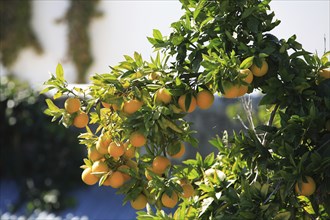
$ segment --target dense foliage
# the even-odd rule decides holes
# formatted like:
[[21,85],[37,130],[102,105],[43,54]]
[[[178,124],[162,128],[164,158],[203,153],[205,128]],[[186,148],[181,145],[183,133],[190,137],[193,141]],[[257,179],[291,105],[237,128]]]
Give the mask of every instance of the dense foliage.
[[[150,62],[146,61],[136,52],[133,57],[127,56],[118,66],[112,67],[110,73],[97,74],[92,77],[92,84],[84,89],[77,88],[69,89],[64,77],[63,68],[59,64],[55,73],[46,83],[44,92],[55,89],[54,99],[71,94],[80,101],[75,105],[59,108],[49,99],[46,114],[53,116],[53,120],[59,119],[66,126],[74,125],[87,130],[79,136],[81,143],[86,145],[90,152],[85,160],[82,178],[85,183],[109,186],[119,188],[118,193],[126,195],[124,202],[130,201],[134,209],[143,209],[148,201],[147,212],[138,211],[139,219],[324,219],[329,218],[330,206],[330,127],[330,82],[328,53],[320,57],[305,51],[293,35],[287,40],[279,39],[269,32],[281,22],[274,20],[274,13],[270,11],[269,1],[251,0],[229,1],[204,1],[182,0],[182,8],[186,11],[179,21],[172,23],[173,32],[166,38],[157,30],[153,30],[153,37],[147,38],[159,52]],[[214,102],[212,94],[216,93],[226,98],[237,98],[258,89],[264,95],[258,104],[267,108],[269,118],[265,124],[255,124],[249,106],[244,106],[249,124],[246,130],[230,135],[225,131],[210,142],[217,150],[204,158],[197,152],[196,159],[189,159],[178,165],[171,165],[170,158],[182,153],[183,141],[198,147],[198,141],[192,136],[193,132],[184,116],[197,108],[206,109]],[[180,204],[173,214],[167,214],[161,209],[175,207],[179,199]],[[88,120],[90,124],[97,124],[95,129],[89,129]],[[126,175],[127,179],[123,181],[119,174]],[[136,152],[128,154],[132,150]]]
[[[45,100],[46,96],[39,96],[29,85],[11,77],[0,77],[0,128],[1,138],[0,157],[0,175],[1,179],[9,179],[14,180],[18,187],[19,191],[19,195],[14,204],[8,204],[9,211],[15,211],[22,208],[28,211],[32,211],[37,208],[45,210],[56,210],[65,208],[74,205],[74,200],[69,198],[66,193],[80,183],[79,178],[79,174],[73,169],[68,169],[68,167],[76,167],[80,165],[83,154],[85,150],[81,148],[74,135],[78,135],[76,130],[61,128],[49,122],[49,118],[40,111],[46,108]],[[61,105],[63,101],[59,100],[55,103]]]

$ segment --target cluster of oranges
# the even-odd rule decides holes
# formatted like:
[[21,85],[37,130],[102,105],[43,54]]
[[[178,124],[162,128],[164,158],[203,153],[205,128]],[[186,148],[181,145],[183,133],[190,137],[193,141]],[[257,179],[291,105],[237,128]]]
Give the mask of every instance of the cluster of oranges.
[[248,88],[251,83],[252,83],[254,77],[261,77],[267,74],[268,72],[268,65],[267,61],[263,60],[262,63],[261,67],[259,67],[255,64],[254,64],[248,69],[244,69],[240,70],[239,74],[239,78],[243,79],[244,84],[239,83],[235,84],[231,82],[224,82],[223,84],[224,94],[223,94],[225,98],[236,98],[242,96],[248,92]]
[[89,117],[88,116],[85,112],[81,110],[81,104],[79,99],[77,98],[68,98],[65,102],[64,106],[67,113],[73,116],[73,120],[72,124],[76,127],[78,128],[82,128],[86,127],[89,121]]

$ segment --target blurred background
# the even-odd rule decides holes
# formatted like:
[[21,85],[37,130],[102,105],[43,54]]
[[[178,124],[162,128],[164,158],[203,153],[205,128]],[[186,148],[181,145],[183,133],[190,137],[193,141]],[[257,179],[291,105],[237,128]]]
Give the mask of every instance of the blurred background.
[[[45,107],[45,96],[38,95],[43,83],[50,77],[49,72],[54,72],[57,64],[62,63],[65,73],[65,77],[69,83],[88,83],[91,74],[109,72],[109,65],[114,66],[123,59],[123,55],[133,55],[134,51],[140,52],[145,59],[149,59],[153,50],[145,37],[152,36],[152,29],[158,29],[166,36],[171,32],[170,24],[179,19],[182,14],[180,2],[174,0],[162,1],[120,1],[98,0],[91,1],[67,0],[0,0],[0,7],[0,157],[0,219],[15,219],[19,218],[42,219],[130,219],[135,218],[135,212],[128,203],[122,207],[122,197],[115,194],[115,190],[103,187],[88,187],[83,185],[80,178],[82,159],[86,154],[84,146],[78,144],[77,136],[81,130],[65,128],[49,121],[52,119],[42,114]],[[272,33],[279,38],[287,38],[295,34],[306,50],[321,55],[330,48],[330,0],[286,1],[274,0],[271,4],[277,19],[283,21]],[[196,111],[186,119],[194,123],[193,128],[198,131],[199,149],[204,156],[213,150],[207,141],[226,129],[230,131],[243,128],[237,116],[244,118],[243,110],[239,100],[228,100],[217,97],[212,108],[206,111]],[[196,149],[188,148],[185,158],[194,157]],[[259,95],[252,95],[253,107],[257,105]],[[58,100],[56,104],[63,107],[63,100]],[[258,116],[256,120],[264,120]]]

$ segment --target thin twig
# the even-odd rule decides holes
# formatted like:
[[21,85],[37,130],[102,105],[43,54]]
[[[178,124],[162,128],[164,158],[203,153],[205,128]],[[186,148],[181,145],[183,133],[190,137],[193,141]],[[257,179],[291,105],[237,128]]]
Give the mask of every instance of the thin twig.
[[264,204],[265,204],[269,201],[273,194],[274,194],[278,191],[280,186],[282,182],[282,180],[280,180],[277,184],[275,188],[272,192],[263,203]]
[[[270,118],[267,125],[270,126],[271,126],[275,117],[276,111],[277,111],[279,107],[279,103],[277,103],[274,108],[272,112],[271,113]],[[262,145],[265,146],[266,144],[266,137],[268,133],[269,132],[265,132],[264,136],[263,137]]]

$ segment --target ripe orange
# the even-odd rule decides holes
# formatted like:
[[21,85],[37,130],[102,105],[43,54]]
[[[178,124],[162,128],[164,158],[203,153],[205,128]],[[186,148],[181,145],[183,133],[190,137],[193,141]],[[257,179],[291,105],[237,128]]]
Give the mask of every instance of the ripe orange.
[[239,84],[234,85],[234,84],[228,82],[223,84],[224,94],[223,94],[225,98],[235,98],[239,97],[243,95],[248,91],[248,87],[243,85],[237,85]]
[[184,155],[185,151],[185,145],[181,142],[175,142],[175,143],[168,146],[167,152],[172,158],[176,158],[176,159],[180,158]]
[[102,161],[98,160],[100,161],[95,161],[92,166],[92,173],[99,173],[95,175],[99,175],[98,174],[102,175],[108,172],[109,171],[109,167],[107,166],[106,162]]
[[78,128],[82,128],[86,127],[89,121],[89,119],[88,115],[84,112],[79,112],[75,117],[73,121],[73,125]]
[[237,97],[238,97],[245,95],[248,91],[248,86],[242,85],[241,86],[240,84],[238,93]]
[[170,160],[166,157],[162,156],[156,156],[153,161],[152,166],[153,169],[152,169],[154,173],[159,174],[163,174],[167,168],[167,167],[171,165],[171,164]]
[[96,148],[95,146],[91,146],[93,147],[88,148],[88,158],[93,161],[96,161],[101,159],[102,157],[103,159],[103,154],[99,153]]
[[156,95],[156,101],[161,102],[165,104],[167,104],[171,102],[172,98],[172,96],[169,91],[165,88],[161,88],[158,90],[157,91],[155,95]]
[[97,149],[99,153],[103,154],[103,155],[108,153],[108,147],[109,145],[112,141],[110,134],[106,133],[102,133],[99,137],[97,142],[96,143],[96,149]]
[[[315,182],[312,177],[308,176],[304,177],[306,178],[307,182],[302,181],[304,180],[298,181],[295,185],[295,190],[297,194],[305,196],[309,196],[313,194],[314,193],[316,189],[316,185]],[[299,188],[299,183],[301,183],[301,188]]]
[[66,111],[70,114],[74,113],[79,111],[81,104],[80,105],[80,100],[77,98],[69,98],[67,99],[66,100],[64,106]]
[[125,147],[124,155],[126,158],[131,159],[135,157],[135,147],[131,146],[129,148],[129,143],[127,142],[125,143],[124,144],[124,149]]
[[134,147],[141,147],[145,145],[147,141],[146,137],[141,132],[137,131],[136,131],[132,133],[129,138],[130,144]]
[[176,192],[172,192],[172,194],[173,195],[169,196],[165,193],[164,192],[161,198],[161,201],[164,206],[170,208],[174,208],[178,201],[178,196]]
[[123,106],[123,112],[125,112],[125,113],[130,115],[131,114],[135,113],[137,111],[142,107],[143,104],[144,103],[138,100],[134,99],[132,100],[126,101]]
[[268,70],[268,64],[264,59],[262,62],[262,66],[260,67],[256,66],[258,65],[253,64],[250,68],[250,69],[254,76],[258,77],[265,76],[263,75],[267,74]]
[[131,168],[127,165],[121,165],[118,169],[119,173],[120,171],[124,178],[124,181],[127,181],[131,179],[131,176],[127,173],[130,169]]
[[240,74],[244,76],[243,80],[247,83],[248,83],[250,84],[253,80],[253,74],[250,69],[242,69],[241,71],[240,69]]
[[181,195],[184,198],[188,198],[194,195],[195,192],[193,186],[189,183],[185,184],[181,185],[181,186],[183,190],[183,191]]
[[207,90],[203,90],[199,92],[198,91],[196,98],[197,102],[197,106],[202,109],[207,109],[211,107],[214,101],[214,95],[210,92]]
[[112,142],[109,144],[108,151],[108,152],[112,157],[117,158],[123,155],[125,150],[123,144],[119,143],[119,144],[118,146],[116,142]]
[[106,186],[111,186],[113,188],[117,188],[121,187],[124,184],[125,180],[124,182],[124,177],[122,173],[118,171],[115,171],[111,174],[110,174],[104,182],[103,185]]
[[137,209],[135,210],[140,210],[145,208],[147,203],[147,199],[145,195],[141,194],[139,195],[138,195],[136,199],[130,201],[132,208]]
[[324,70],[320,70],[319,75],[321,77],[325,79],[329,79],[330,77],[330,69],[322,69]]
[[90,173],[92,173],[92,169],[89,167],[85,169],[84,170],[82,173],[81,177],[83,182],[88,185],[93,185],[99,181],[99,178],[92,174]]
[[193,96],[191,96],[191,101],[189,105],[189,107],[187,110],[185,107],[186,96],[188,95],[184,94],[179,97],[178,103],[180,107],[183,111],[183,112],[187,112],[190,113],[194,111],[196,107],[197,103],[196,98]]

